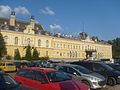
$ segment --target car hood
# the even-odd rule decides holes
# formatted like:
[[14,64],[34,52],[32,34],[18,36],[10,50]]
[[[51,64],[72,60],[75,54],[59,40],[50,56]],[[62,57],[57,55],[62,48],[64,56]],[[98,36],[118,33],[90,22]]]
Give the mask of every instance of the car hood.
[[112,71],[111,72],[111,73],[117,76],[120,76],[120,71],[116,70]]
[[61,89],[62,90],[88,90],[89,87],[86,85],[82,83],[78,82],[74,80],[66,80],[68,81],[63,81],[58,83],[58,84]]
[[93,73],[88,74],[94,77],[101,78],[99,79],[105,80],[104,76],[101,75],[97,73],[93,72]]

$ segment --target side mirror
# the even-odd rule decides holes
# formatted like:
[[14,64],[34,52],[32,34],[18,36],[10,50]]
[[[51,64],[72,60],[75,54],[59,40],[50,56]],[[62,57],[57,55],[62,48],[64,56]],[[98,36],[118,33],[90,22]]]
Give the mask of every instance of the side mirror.
[[16,81],[19,85],[23,83]]
[[77,75],[76,71],[75,73],[74,71],[73,75]]

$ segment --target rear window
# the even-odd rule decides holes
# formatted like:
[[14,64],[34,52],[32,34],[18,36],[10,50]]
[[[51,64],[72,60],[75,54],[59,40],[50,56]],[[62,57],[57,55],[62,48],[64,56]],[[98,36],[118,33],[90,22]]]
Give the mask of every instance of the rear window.
[[22,69],[15,75],[22,76],[23,76],[27,73],[28,73],[29,70],[27,69]]

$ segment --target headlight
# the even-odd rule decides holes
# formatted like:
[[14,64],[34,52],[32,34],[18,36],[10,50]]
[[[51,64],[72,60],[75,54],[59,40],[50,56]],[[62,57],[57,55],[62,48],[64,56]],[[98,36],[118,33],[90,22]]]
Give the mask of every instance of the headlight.
[[87,89],[90,90],[90,89],[91,88]]
[[91,80],[96,81],[101,81],[101,79],[95,77],[91,77],[90,76]]
[[120,76],[117,77],[120,78]]

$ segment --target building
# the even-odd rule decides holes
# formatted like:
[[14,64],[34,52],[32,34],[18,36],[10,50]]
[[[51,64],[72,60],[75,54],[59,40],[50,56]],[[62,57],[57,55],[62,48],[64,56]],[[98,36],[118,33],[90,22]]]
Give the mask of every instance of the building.
[[90,37],[86,35],[87,37],[83,39],[79,38],[74,38],[70,35],[66,35],[58,33],[53,35],[51,32],[44,30],[42,26],[40,24],[36,24],[33,16],[31,16],[30,21],[31,22],[27,22],[18,20],[15,19],[15,14],[13,11],[10,16],[10,18],[6,18],[0,17],[0,30],[4,38],[4,40],[6,44],[7,51],[6,53],[11,56],[14,57],[15,52],[16,54],[16,49],[19,49],[20,53],[20,54],[23,58],[25,56],[26,46],[28,46],[28,44],[33,48],[31,49],[35,48],[38,50],[40,58],[41,57],[48,56],[52,59],[57,60],[79,60],[93,57],[94,58],[112,58],[112,46],[107,44],[104,44],[100,42],[94,41],[92,41]]

